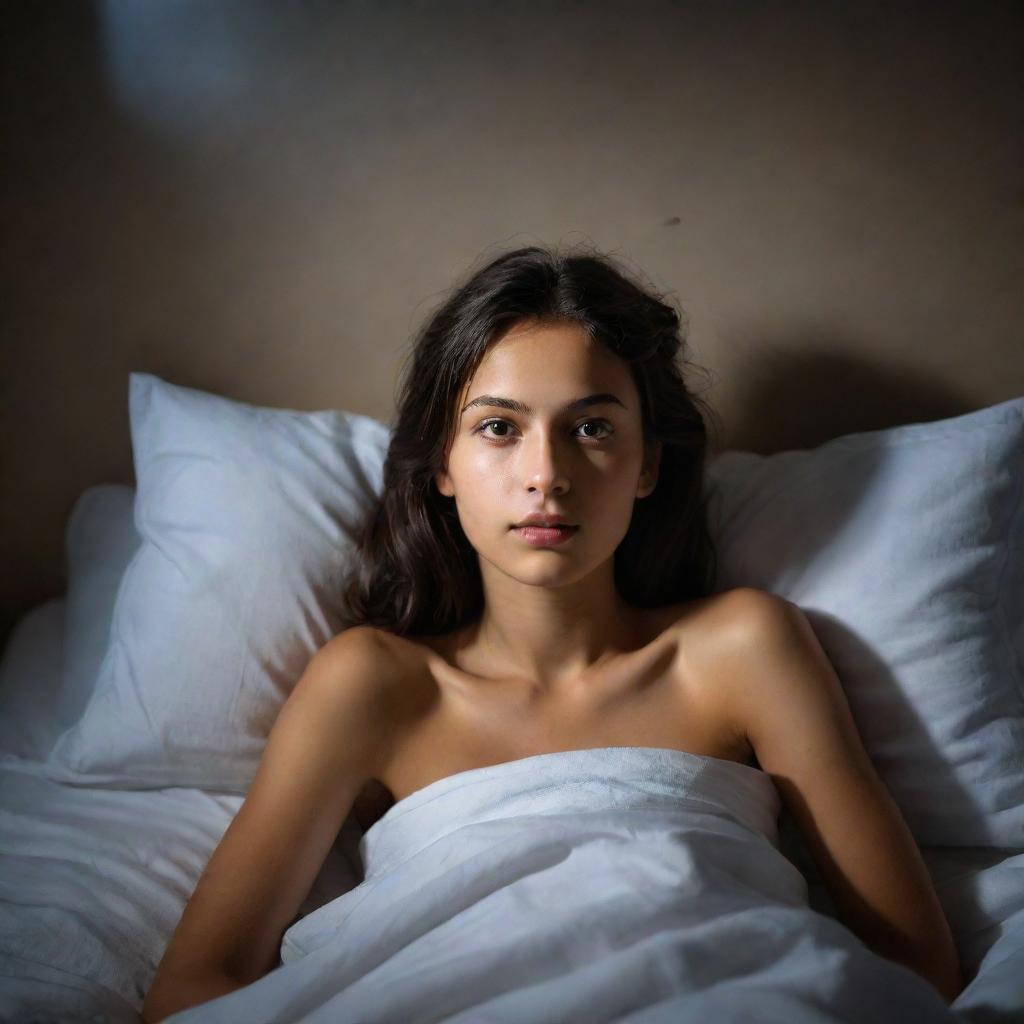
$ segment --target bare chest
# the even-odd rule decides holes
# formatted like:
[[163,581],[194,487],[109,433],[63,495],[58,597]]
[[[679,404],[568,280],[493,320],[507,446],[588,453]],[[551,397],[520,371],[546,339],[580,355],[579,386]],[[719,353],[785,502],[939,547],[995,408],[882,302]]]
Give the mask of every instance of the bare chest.
[[681,654],[679,633],[667,632],[640,650],[625,654],[577,687],[568,686],[556,694],[539,690],[523,680],[493,679],[462,672],[443,660],[425,656],[409,680],[409,713],[396,736],[390,761],[378,779],[362,793],[354,809],[365,828],[377,820],[394,803],[436,781],[458,773],[539,754],[606,746],[645,746],[670,748],[750,764],[754,753],[744,737],[737,736],[724,712],[713,674],[701,670],[699,661]]

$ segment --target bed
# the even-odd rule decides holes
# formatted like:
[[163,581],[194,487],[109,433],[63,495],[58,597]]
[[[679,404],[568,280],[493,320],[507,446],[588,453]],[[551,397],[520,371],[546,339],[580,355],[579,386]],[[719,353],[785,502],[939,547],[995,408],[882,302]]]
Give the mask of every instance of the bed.
[[[951,1007],[910,971],[868,953],[838,920],[818,873],[766,775],[749,767],[655,748],[598,748],[544,755],[444,779],[402,800],[368,828],[353,811],[282,944],[279,967],[254,985],[167,1019],[171,1021],[402,1021],[957,1020],[989,1023],[1024,1019],[1024,522],[1024,397],[948,419],[846,435],[811,449],[773,454],[725,451],[708,466],[708,511],[719,556],[717,590],[749,585],[781,594],[805,610],[840,677],[868,752],[916,836],[954,933],[967,985]],[[66,526],[67,592],[28,611],[12,632],[0,663],[0,1021],[137,1021],[148,982],[203,867],[242,801],[276,712],[313,651],[350,623],[334,599],[360,516],[380,487],[389,428],[357,413],[259,408],[142,373],[130,374],[128,394],[136,485],[96,484],[79,495]]]

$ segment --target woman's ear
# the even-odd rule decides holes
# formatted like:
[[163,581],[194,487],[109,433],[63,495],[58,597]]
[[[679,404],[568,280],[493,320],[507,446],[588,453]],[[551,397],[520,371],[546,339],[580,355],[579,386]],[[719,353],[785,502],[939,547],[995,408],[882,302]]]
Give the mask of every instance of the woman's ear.
[[651,442],[646,448],[646,454],[640,478],[638,483],[637,498],[647,497],[654,490],[657,483],[662,447],[662,443],[659,439]]
[[454,497],[454,490],[451,484],[450,478],[447,472],[443,470],[437,473],[434,478],[437,488],[441,494],[447,497]]

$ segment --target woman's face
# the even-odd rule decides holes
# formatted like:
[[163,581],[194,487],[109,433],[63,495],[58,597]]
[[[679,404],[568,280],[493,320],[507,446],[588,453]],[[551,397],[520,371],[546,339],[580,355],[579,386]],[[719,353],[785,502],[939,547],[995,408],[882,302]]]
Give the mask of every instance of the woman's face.
[[[652,462],[645,466],[640,399],[627,363],[590,338],[579,325],[521,320],[493,343],[461,394],[447,467],[434,478],[440,493],[455,499],[463,531],[482,559],[522,581],[538,584],[571,581],[584,576],[611,557],[629,528],[635,501],[650,494],[656,483],[661,444],[652,445]],[[534,547],[514,527],[531,513],[560,515],[579,528],[558,545]]]

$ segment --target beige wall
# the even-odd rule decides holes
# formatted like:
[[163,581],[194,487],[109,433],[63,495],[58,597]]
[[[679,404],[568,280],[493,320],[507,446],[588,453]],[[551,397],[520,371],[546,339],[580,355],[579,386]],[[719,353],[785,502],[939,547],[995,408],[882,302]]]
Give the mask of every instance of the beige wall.
[[954,415],[1024,393],[1024,239],[1022,13],[1016,3],[476,2],[280,2],[180,0],[51,3],[6,4],[3,188],[3,340],[0,361],[0,439],[3,630],[22,610],[64,589],[63,530],[72,502],[91,483],[132,480],[126,397],[129,370],[142,370],[249,402],[308,409],[340,406],[387,420],[407,339],[445,291],[487,255],[530,242],[588,242],[616,253],[672,294],[689,316],[693,356],[712,372],[709,396],[723,420],[725,445],[765,452],[813,444],[848,431]]

